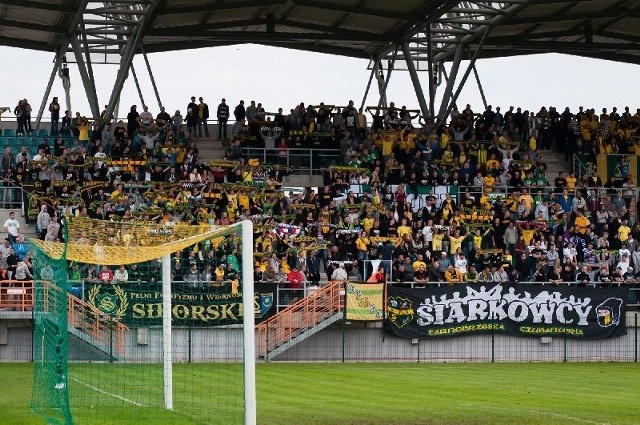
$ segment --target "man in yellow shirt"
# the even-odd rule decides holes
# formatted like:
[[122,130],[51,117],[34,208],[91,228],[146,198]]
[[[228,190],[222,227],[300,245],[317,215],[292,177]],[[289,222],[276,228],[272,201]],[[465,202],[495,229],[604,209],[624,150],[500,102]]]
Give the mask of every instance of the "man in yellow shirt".
[[371,230],[372,229],[375,222],[375,220],[373,217],[371,212],[367,212],[367,216],[363,219],[362,224],[365,231],[369,236]]
[[360,235],[356,240],[357,258],[359,260],[364,260],[367,258],[367,254],[370,244],[370,240],[367,235],[367,233],[363,231]]
[[628,240],[631,230],[629,226],[627,224],[627,220],[622,220],[622,222],[619,228],[618,227],[617,237],[622,243],[626,242]]
[[489,159],[486,162],[486,168],[487,172],[491,172],[496,171],[500,169],[500,163],[496,158],[495,154],[491,154]]
[[575,190],[575,188],[577,180],[574,173],[570,173],[568,177],[565,178],[566,184],[566,188],[569,190],[567,191],[571,191]]
[[529,211],[533,211],[533,205],[534,201],[533,199],[526,188],[522,188],[521,194],[518,199],[518,203],[524,200],[526,206]]
[[578,232],[583,235],[586,233],[586,229],[590,226],[590,221],[582,212],[578,211],[577,213],[577,217],[575,219],[574,224],[576,227]]
[[448,284],[452,285],[453,284],[462,282],[463,277],[463,273],[458,269],[451,265],[450,265],[445,272],[445,280]]
[[495,185],[495,178],[490,174],[489,174],[483,178],[484,186],[491,188]]
[[457,251],[457,249],[462,247],[462,243],[465,238],[465,236],[460,236],[460,231],[456,230],[453,236],[449,236],[450,244],[450,253],[451,255],[455,255]]
[[420,269],[420,266],[424,266],[426,270],[426,264],[423,259],[423,255],[421,254],[417,254],[416,261],[414,261],[412,265],[415,271]]
[[398,226],[397,231],[397,236],[401,238],[402,238],[406,235],[411,235],[411,228],[407,223],[407,219],[403,218],[400,226]]

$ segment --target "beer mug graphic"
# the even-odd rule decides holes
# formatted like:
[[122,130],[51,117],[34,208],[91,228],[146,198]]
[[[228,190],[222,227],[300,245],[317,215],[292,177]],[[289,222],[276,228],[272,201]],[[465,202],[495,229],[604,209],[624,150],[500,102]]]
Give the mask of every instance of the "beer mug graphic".
[[618,325],[620,321],[621,312],[621,308],[623,301],[619,298],[608,298],[596,307],[597,321],[600,327],[609,327]]

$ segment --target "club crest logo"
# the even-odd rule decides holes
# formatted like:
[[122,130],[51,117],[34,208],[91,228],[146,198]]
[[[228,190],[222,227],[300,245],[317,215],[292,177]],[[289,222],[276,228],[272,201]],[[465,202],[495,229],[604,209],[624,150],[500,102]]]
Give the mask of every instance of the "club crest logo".
[[414,317],[414,309],[411,301],[405,298],[392,296],[388,300],[388,309],[389,319],[393,324],[399,328],[402,328],[410,323]]
[[260,318],[265,317],[270,309],[273,305],[273,300],[274,298],[273,293],[265,293],[261,294],[256,294],[256,299],[255,312],[257,317]]
[[596,307],[597,320],[598,326],[605,328],[613,326],[617,326],[620,322],[621,312],[621,307],[623,303],[622,299],[618,298],[609,298],[600,304]]
[[125,315],[129,304],[126,292],[119,286],[113,286],[113,293],[109,292],[102,292],[103,285],[95,285],[90,290],[88,296],[88,303],[102,312],[111,316],[116,319],[121,320]]

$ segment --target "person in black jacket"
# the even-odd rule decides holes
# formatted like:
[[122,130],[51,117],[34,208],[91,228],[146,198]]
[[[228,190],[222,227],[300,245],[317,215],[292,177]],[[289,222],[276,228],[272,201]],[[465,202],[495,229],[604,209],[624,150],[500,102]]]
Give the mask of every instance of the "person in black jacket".
[[210,115],[209,113],[209,109],[208,105],[204,102],[202,97],[199,97],[198,112],[198,137],[203,137],[203,126],[204,128],[204,133],[205,137],[209,138],[209,133],[207,121]]
[[427,282],[432,283],[437,282],[441,282],[443,279],[442,273],[439,271],[440,263],[438,259],[436,259],[428,266],[427,271]]
[[226,103],[226,100],[223,98],[217,109],[218,129],[218,140],[227,140],[227,124],[229,116],[229,107]]

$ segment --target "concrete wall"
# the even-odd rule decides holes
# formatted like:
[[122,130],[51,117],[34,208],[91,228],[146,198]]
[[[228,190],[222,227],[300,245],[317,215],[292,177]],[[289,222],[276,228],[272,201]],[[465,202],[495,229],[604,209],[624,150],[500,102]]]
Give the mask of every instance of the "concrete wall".
[[[481,335],[425,340],[413,340],[395,337],[385,334],[380,323],[359,323],[337,324],[322,331],[276,357],[273,361],[328,361],[471,362],[523,362],[542,361],[551,362],[572,361],[614,361],[627,362],[636,361],[640,347],[640,329],[633,327],[636,312],[628,313],[627,335],[619,338],[583,341],[558,337],[534,338],[519,338],[501,335]],[[191,329],[177,328],[173,330],[173,357],[175,362],[189,362],[241,361],[242,355],[242,330],[237,327],[212,329]],[[0,361],[31,361],[31,319],[9,319],[0,317]],[[134,362],[161,362],[162,344],[162,330],[158,328],[131,329],[126,335],[125,354],[120,360]],[[69,346],[70,360],[102,360],[101,355],[83,343],[71,338]],[[260,362],[264,353],[257,353]]]
[[32,361],[32,321],[29,317],[30,313],[21,313],[3,312],[0,315],[0,362]]

